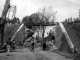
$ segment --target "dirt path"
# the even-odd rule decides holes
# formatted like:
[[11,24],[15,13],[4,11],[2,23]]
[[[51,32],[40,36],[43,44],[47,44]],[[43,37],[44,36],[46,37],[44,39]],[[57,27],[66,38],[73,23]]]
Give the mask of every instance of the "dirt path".
[[42,51],[40,50],[35,50],[35,52],[32,52],[27,49],[23,49],[21,50],[17,50],[17,52],[12,52],[11,51],[10,56],[6,56],[8,55],[5,53],[0,53],[0,60],[71,60],[73,59],[65,58],[65,57],[53,52]]

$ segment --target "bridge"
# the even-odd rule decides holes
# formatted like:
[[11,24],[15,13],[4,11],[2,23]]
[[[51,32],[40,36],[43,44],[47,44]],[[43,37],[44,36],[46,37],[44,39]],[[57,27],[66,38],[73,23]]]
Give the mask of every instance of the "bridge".
[[[2,31],[1,36],[2,36],[1,41],[2,44],[4,40],[7,41],[7,40],[10,36],[12,42],[14,39],[16,42],[16,44],[22,42],[24,40],[25,36],[25,26],[42,26],[43,28],[42,40],[44,41],[44,29],[45,31],[44,26],[54,26],[56,27],[54,32],[56,32],[55,40],[55,44],[57,48],[58,49],[53,50],[49,50],[45,51],[42,50],[40,45],[36,45],[37,48],[35,48],[35,52],[30,51],[30,48],[26,47],[22,47],[22,49],[20,46],[16,46],[16,49],[11,51],[9,56],[7,58],[6,54],[7,56],[7,53],[1,53],[4,51],[0,49],[0,60],[17,60],[15,59],[20,60],[30,60],[28,59],[33,60],[72,60],[75,58],[72,58],[76,56],[72,54],[76,53],[75,52],[76,49],[77,53],[79,53],[80,47],[80,43],[79,39],[80,39],[79,29],[80,31],[79,26],[80,24],[78,23],[72,24],[69,22],[62,23],[56,22],[47,22],[32,24],[22,23],[21,25],[19,24],[15,25],[17,24],[12,24],[9,26],[4,22],[7,21],[3,19],[6,19],[6,15],[10,6],[10,0],[6,0],[6,4],[5,4],[3,13],[1,18],[2,18],[0,22],[2,26],[1,25],[2,30],[0,31]],[[5,44],[2,46],[1,44],[1,48],[7,45]],[[5,33],[7,32],[11,34],[9,34]],[[7,36],[8,38],[6,38],[6,34]],[[6,28],[3,27],[5,26]]]

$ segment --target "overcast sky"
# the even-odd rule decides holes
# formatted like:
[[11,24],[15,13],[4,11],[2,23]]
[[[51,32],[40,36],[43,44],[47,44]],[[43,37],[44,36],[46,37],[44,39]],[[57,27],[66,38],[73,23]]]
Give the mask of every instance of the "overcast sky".
[[[11,0],[11,4],[13,4],[17,6],[17,11],[16,16],[20,18],[21,21],[23,17],[27,15],[29,15],[35,12],[37,12],[40,7],[47,6],[52,6],[54,11],[57,11],[56,18],[57,21],[62,21],[66,19],[66,18],[73,17],[78,17],[79,15],[80,4],[80,0]],[[1,16],[3,8],[5,1],[6,0],[0,0],[0,16]]]

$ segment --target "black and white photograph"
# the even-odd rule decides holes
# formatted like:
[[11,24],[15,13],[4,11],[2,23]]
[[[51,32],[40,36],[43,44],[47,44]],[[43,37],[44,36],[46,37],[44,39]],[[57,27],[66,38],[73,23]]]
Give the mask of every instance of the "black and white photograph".
[[0,60],[80,60],[80,0],[0,0]]

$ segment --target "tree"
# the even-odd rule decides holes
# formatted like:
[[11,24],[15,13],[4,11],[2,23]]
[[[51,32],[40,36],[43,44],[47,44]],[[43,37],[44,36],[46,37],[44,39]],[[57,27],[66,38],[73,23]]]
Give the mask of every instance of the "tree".
[[[54,22],[56,20],[56,16],[55,16],[57,12],[52,10],[54,9],[50,6],[51,7],[44,7],[39,9],[38,14],[40,18],[40,20],[44,22],[44,23],[47,22]],[[46,29],[46,27],[43,27],[43,32],[43,33],[45,33],[45,30],[44,29]],[[43,34],[42,33],[43,37],[44,37],[44,34]],[[41,29],[42,29],[42,28],[41,27]]]
[[23,16],[22,23],[28,22],[28,16],[25,16],[24,18]]
[[16,24],[14,23],[20,24],[20,19],[17,17],[16,17],[11,20],[7,18],[7,22],[9,23]]
[[46,7],[40,8],[38,12],[40,19],[46,22],[54,22],[55,19],[56,21],[56,17],[55,16],[57,12],[54,12],[52,7],[50,6],[51,7]]
[[32,16],[30,15],[31,16],[26,16],[22,19],[22,23],[24,23],[27,28],[32,29],[32,26],[27,25],[30,24],[34,24]]

